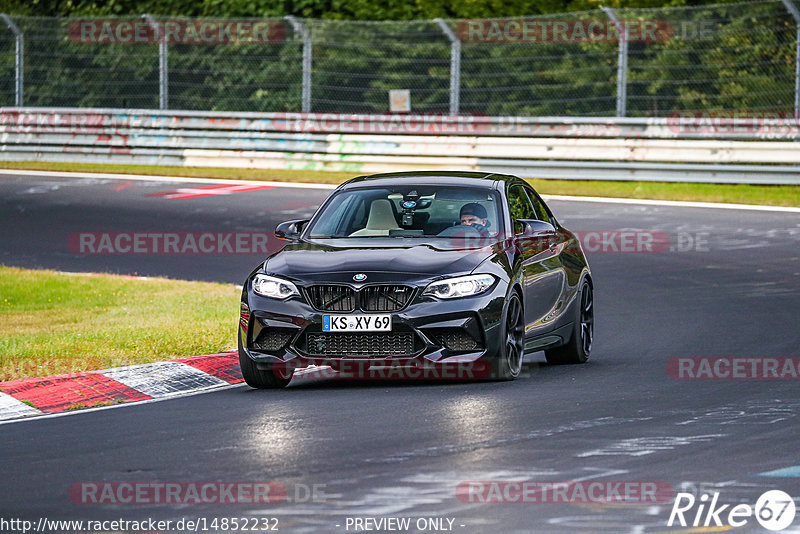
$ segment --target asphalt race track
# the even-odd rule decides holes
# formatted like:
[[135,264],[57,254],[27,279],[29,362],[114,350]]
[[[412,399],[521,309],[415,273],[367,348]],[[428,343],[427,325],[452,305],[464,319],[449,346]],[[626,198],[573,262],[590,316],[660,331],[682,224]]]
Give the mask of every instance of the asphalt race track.
[[[458,485],[470,481],[660,481],[696,495],[719,493],[719,503],[754,503],[763,492],[775,488],[800,497],[800,381],[789,379],[675,379],[666,371],[670,359],[690,357],[757,358],[800,357],[800,215],[788,213],[554,201],[550,205],[566,227],[586,233],[630,229],[668,234],[671,246],[659,252],[588,252],[595,282],[596,338],[590,362],[583,366],[549,367],[540,352],[527,355],[522,378],[510,383],[414,383],[321,380],[295,382],[285,391],[256,391],[243,386],[190,397],[0,425],[0,517],[66,519],[278,518],[280,532],[354,532],[353,518],[411,517],[412,532],[418,518],[452,518],[452,532],[700,532],[667,525],[672,502],[625,505],[576,502],[477,502],[455,495]],[[261,257],[245,254],[76,254],[67,247],[71,235],[84,232],[270,232],[279,221],[311,215],[327,191],[280,188],[192,198],[149,196],[192,186],[157,182],[4,176],[0,180],[0,264],[74,271],[99,271],[240,283]],[[152,504],[80,504],[70,498],[69,487],[82,482],[274,482],[284,484],[289,499],[273,504],[156,505]],[[739,532],[765,532],[752,517]],[[800,532],[800,516],[785,532]],[[685,516],[692,522],[697,507]]]

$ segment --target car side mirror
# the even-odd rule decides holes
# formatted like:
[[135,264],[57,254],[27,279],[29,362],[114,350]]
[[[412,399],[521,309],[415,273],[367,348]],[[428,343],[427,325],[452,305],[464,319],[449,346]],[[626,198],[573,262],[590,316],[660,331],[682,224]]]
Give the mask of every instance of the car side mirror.
[[281,223],[277,226],[274,233],[276,237],[283,240],[292,241],[298,239],[302,230],[303,226],[309,222],[308,218],[301,220],[292,220]]
[[553,225],[544,221],[532,219],[517,219],[515,222],[515,232],[518,237],[546,237],[555,235],[556,231]]

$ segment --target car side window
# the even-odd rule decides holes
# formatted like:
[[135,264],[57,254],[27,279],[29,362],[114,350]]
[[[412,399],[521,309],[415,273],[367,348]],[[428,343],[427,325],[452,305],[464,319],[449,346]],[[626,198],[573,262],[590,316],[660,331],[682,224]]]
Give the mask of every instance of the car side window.
[[537,217],[533,206],[524,189],[521,185],[514,185],[509,188],[508,198],[510,215],[514,219],[536,219]]
[[526,188],[526,191],[534,207],[536,213],[539,220],[553,224],[552,218],[549,213],[542,200],[531,190]]

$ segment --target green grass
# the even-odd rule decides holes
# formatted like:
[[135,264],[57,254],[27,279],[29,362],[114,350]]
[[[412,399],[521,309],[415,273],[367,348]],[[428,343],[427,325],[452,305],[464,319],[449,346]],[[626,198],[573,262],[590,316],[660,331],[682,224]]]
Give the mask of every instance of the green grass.
[[114,275],[70,275],[47,271],[36,271],[0,266],[0,382],[26,377],[45,376],[159,361],[226,350],[236,345],[239,291],[232,285],[163,279],[137,280]]
[[[695,201],[800,207],[800,186],[765,186],[757,185],[647,182],[555,180],[529,179],[530,183],[541,193],[545,194]],[[218,168],[62,163],[38,162],[0,162],[0,168],[17,169],[163,175],[203,178],[281,181],[286,182],[308,182],[338,184],[358,174],[354,173],[302,170],[273,170]]]
[[773,186],[733,184],[681,183],[653,182],[579,181],[528,179],[537,191],[543,194],[549,194],[646,199],[674,200],[797,207],[800,206],[800,186],[791,186],[777,185]]

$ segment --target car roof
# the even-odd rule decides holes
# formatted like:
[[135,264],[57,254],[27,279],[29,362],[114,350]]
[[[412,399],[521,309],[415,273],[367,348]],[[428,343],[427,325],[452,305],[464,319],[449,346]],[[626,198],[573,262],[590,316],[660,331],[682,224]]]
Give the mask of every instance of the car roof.
[[341,185],[341,189],[357,188],[367,186],[381,187],[386,186],[396,186],[404,183],[411,184],[450,185],[469,187],[481,187],[492,188],[497,181],[506,181],[519,178],[508,175],[497,174],[488,172],[446,171],[412,171],[408,172],[383,173],[357,177],[350,180]]

